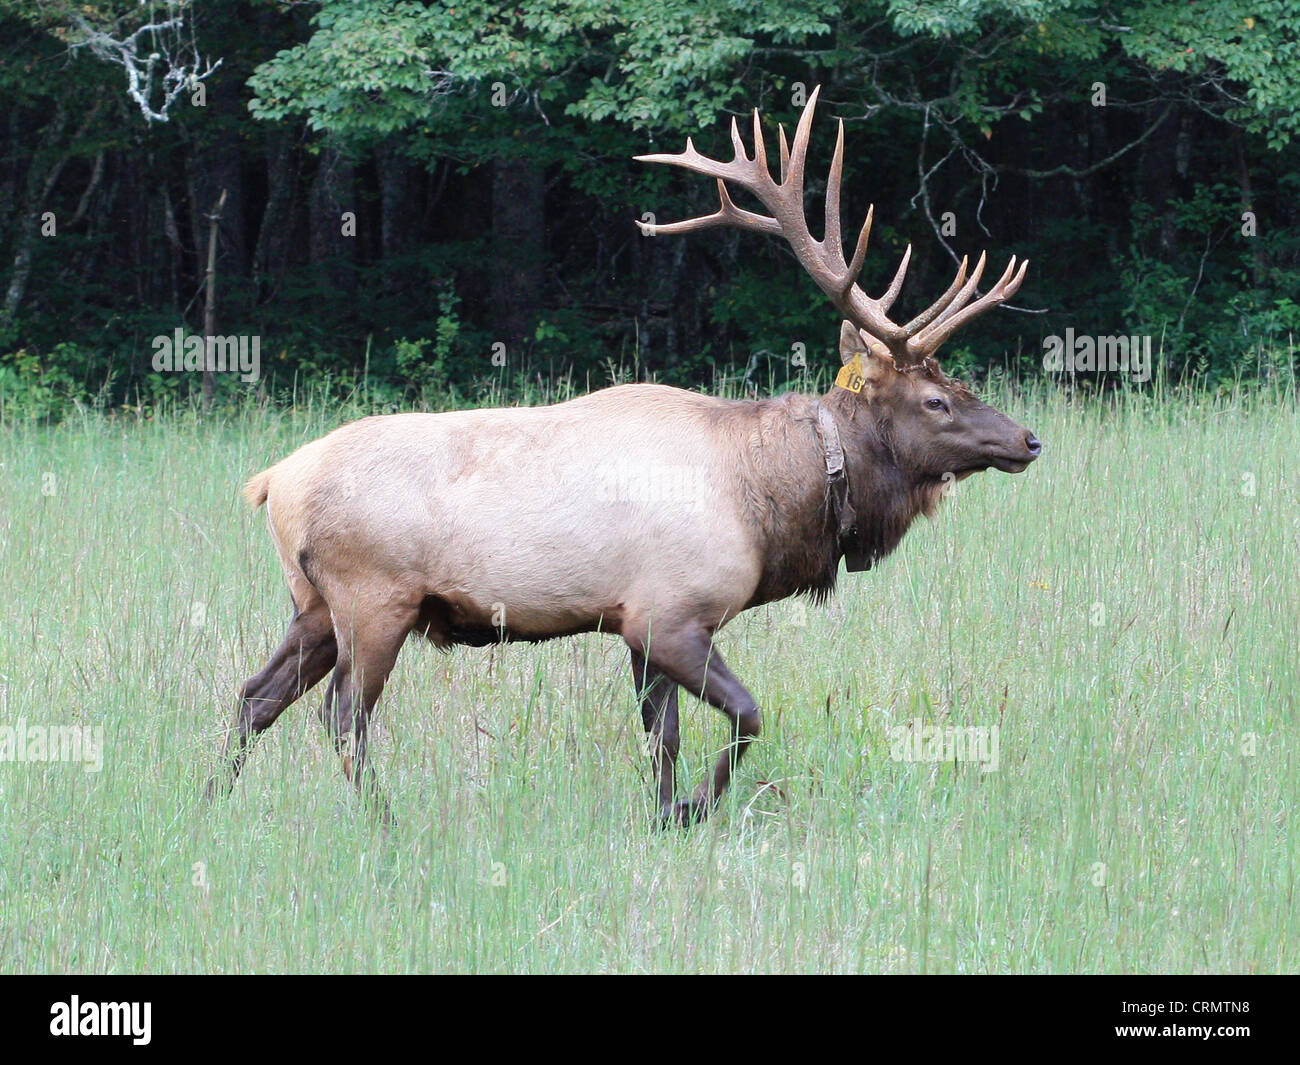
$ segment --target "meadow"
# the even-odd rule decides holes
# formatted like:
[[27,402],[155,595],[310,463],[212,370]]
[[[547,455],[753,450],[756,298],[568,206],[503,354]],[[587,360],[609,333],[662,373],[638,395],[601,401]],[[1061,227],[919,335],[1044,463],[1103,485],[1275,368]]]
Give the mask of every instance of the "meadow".
[[[623,643],[595,635],[541,645],[440,651],[409,643],[375,716],[371,752],[397,821],[385,835],[351,793],[316,716],[324,685],[290,708],[254,751],[234,794],[207,810],[198,801],[243,680],[262,666],[289,622],[289,599],[262,519],[238,495],[245,477],[358,411],[316,402],[204,420],[182,410],[154,417],[86,412],[51,427],[11,420],[0,427],[0,724],[103,726],[102,765],[0,760],[0,972],[1280,972],[1300,969],[1298,669],[1295,644],[1300,605],[1300,430],[1293,392],[1239,391],[1080,399],[1058,390],[987,397],[1043,439],[1047,453],[1021,477],[989,472],[962,482],[933,522],[919,521],[898,552],[869,573],[845,575],[826,606],[790,601],[751,611],[725,629],[718,646],[764,707],[765,732],[712,821],[688,830],[656,830],[649,771]],[[910,724],[998,728],[998,765],[894,758],[890,739]],[[682,785],[698,783],[726,735],[721,715],[684,695]]]

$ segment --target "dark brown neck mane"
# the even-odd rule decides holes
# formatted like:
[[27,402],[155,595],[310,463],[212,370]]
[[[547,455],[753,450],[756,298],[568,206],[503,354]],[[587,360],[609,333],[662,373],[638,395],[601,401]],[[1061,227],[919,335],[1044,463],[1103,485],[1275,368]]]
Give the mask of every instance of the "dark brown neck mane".
[[[805,593],[820,603],[835,590],[840,560],[848,548],[854,548],[868,567],[894,550],[918,514],[932,515],[940,497],[941,482],[914,482],[897,466],[879,422],[857,396],[837,387],[821,399],[793,393],[755,403],[749,409],[755,420],[745,442],[748,492],[745,500],[747,515],[763,540],[766,555],[762,578],[749,607]],[[825,449],[817,425],[817,403],[826,407],[834,418],[844,453],[850,500],[857,522],[849,540],[842,543],[827,481]]]
[[869,404],[843,389],[834,388],[821,400],[836,420],[844,450],[849,483],[849,499],[855,513],[856,525],[851,540],[867,568],[894,551],[918,515],[932,516],[941,498],[942,481],[918,480],[900,468],[889,445],[887,423],[875,415]]

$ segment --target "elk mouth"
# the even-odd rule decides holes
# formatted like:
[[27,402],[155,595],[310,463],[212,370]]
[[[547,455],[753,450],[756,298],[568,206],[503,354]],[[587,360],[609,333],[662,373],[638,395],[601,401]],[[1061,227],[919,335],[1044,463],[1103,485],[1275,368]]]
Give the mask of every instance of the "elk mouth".
[[952,476],[959,481],[977,473],[990,469],[996,469],[1002,472],[1013,474],[1022,473],[1038,456],[1031,454],[1026,457],[1002,456],[990,456],[986,460],[970,466],[951,471]]
[[1033,455],[1025,459],[1016,459],[1008,457],[999,457],[992,460],[990,466],[1002,472],[1016,474],[1023,472],[1037,456]]
[[997,454],[990,456],[989,465],[1003,472],[1014,474],[1021,473],[1034,461],[1039,457],[1043,449],[1043,445],[1032,432],[1025,432],[1024,449],[1015,454]]

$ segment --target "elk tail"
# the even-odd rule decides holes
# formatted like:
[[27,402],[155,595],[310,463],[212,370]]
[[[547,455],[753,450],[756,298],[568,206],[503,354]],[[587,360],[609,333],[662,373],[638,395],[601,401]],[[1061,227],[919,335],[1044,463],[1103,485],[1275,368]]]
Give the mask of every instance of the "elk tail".
[[270,474],[269,468],[257,474],[246,483],[243,489],[243,495],[250,505],[256,508],[262,506],[268,498]]

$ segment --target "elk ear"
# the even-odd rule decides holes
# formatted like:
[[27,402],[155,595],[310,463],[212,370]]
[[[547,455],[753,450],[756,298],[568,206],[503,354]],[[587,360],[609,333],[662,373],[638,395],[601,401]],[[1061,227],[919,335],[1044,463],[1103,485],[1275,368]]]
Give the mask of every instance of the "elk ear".
[[854,326],[851,322],[845,319],[842,323],[839,344],[840,355],[843,364],[848,364],[855,355],[874,355],[877,359],[892,363],[893,361],[889,351],[880,341]]
[[865,342],[851,322],[845,319],[842,323],[839,341],[839,351],[843,365],[849,363],[854,355],[862,353],[866,348]]
[[842,363],[846,365],[856,356],[860,356],[860,363],[864,370],[864,376],[869,380],[882,378],[892,372],[897,372],[897,367],[887,348],[878,340],[856,327],[847,320],[843,320],[841,328],[839,347]]
[[[862,392],[869,395],[899,373],[894,361],[883,344],[845,320],[842,324],[839,343],[841,359],[846,369],[842,369],[836,379],[836,385],[842,385],[855,393]],[[856,359],[856,366],[850,369],[846,368]]]

